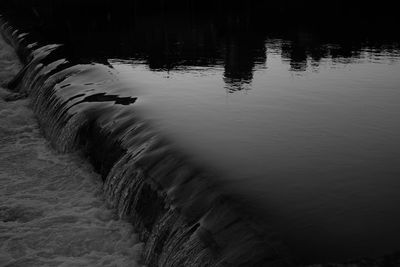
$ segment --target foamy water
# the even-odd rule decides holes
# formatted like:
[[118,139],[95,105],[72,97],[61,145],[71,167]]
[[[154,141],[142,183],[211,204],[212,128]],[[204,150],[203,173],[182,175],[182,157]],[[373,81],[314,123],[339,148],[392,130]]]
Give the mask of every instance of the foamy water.
[[[56,153],[42,136],[32,111],[28,107],[28,100],[20,100],[13,102],[4,102],[3,97],[9,93],[0,87],[0,266],[138,266],[142,246],[129,223],[119,220],[112,210],[108,209],[103,198],[101,179],[79,155],[63,155]],[[0,84],[3,84],[15,75],[20,67],[17,57],[0,36]]]

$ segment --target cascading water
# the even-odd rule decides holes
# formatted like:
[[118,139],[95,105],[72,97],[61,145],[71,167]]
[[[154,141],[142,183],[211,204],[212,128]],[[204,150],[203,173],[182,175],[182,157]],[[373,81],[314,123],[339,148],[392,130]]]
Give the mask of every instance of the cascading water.
[[102,183],[99,176],[88,163],[82,161],[80,156],[75,153],[62,155],[51,149],[41,134],[33,113],[28,107],[28,99],[20,100],[2,88],[18,71],[22,67],[12,48],[6,44],[0,34],[0,198],[0,266],[140,266],[138,262],[142,245],[133,231],[132,225],[117,218],[112,210],[107,208],[102,198]]
[[45,134],[55,148],[62,152],[68,152],[81,148],[90,159],[95,168],[102,176],[104,183],[103,187],[107,200],[117,211],[120,216],[128,219],[139,233],[141,238],[145,243],[143,254],[144,261],[150,266],[285,266],[290,265],[286,251],[262,221],[254,218],[236,201],[226,194],[213,175],[186,159],[173,145],[142,119],[134,104],[137,99],[126,93],[128,85],[121,82],[112,67],[100,64],[74,64],[62,56],[59,45],[48,45],[40,46],[29,40],[29,36],[21,34],[1,20],[1,29],[9,43],[13,45],[26,65],[10,84],[19,94],[28,94],[33,108]]

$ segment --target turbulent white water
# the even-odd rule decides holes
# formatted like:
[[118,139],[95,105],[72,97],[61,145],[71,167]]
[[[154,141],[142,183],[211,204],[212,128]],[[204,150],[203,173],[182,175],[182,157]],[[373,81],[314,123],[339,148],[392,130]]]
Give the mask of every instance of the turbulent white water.
[[[20,100],[6,103],[2,98],[9,93],[0,87],[0,266],[138,266],[142,245],[137,239],[131,225],[118,219],[112,210],[108,209],[102,196],[102,183],[100,177],[77,155],[55,153],[41,134],[33,113],[27,106],[27,100]],[[3,84],[16,74],[20,66],[16,56],[0,36],[0,84]]]

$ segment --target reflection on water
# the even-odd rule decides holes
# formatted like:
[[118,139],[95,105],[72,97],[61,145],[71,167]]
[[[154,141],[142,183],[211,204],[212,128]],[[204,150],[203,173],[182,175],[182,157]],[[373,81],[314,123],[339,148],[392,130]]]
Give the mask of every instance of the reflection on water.
[[[392,204],[400,201],[398,193],[400,185],[396,178],[399,174],[400,129],[397,122],[400,97],[400,82],[397,76],[400,71],[399,51],[391,46],[360,46],[352,52],[335,43],[313,44],[308,35],[308,42],[289,39],[267,39],[256,49],[240,42],[221,48],[221,61],[203,65],[186,63],[173,67],[156,68],[147,60],[111,60],[112,65],[141,92],[138,104],[158,127],[171,136],[184,149],[192,149],[189,153],[224,173],[232,180],[228,182],[241,197],[259,207],[263,203],[266,215],[292,249],[295,257],[306,262],[334,260],[367,255],[377,255],[399,248],[400,236],[396,234],[400,219],[400,215],[396,206]],[[237,90],[245,90],[245,97]]]
[[[50,4],[43,0],[41,4],[37,4],[33,9],[26,3],[28,12],[25,17],[33,16],[39,25],[29,29],[41,32],[50,37],[51,41],[67,44],[72,55],[79,59],[94,60],[113,58],[144,60],[151,70],[162,71],[176,70],[194,66],[223,66],[227,92],[250,89],[255,70],[265,67],[268,53],[276,51],[282,55],[282,59],[289,64],[291,71],[301,72],[313,67],[315,71],[326,58],[336,61],[351,63],[361,58],[384,55],[389,58],[398,56],[399,36],[393,32],[390,9],[381,14],[374,12],[374,19],[367,15],[376,8],[367,6],[357,1],[350,3],[339,1],[330,7],[322,9],[318,3],[311,1],[302,4],[296,3],[245,3],[241,1],[229,1],[229,5],[223,1],[218,4],[199,3],[190,1],[191,5],[168,4],[162,2],[152,3],[151,8],[144,1],[133,1],[129,4],[112,5],[106,1],[97,1],[95,6],[89,1],[83,3],[77,2]],[[17,3],[21,10],[24,5]],[[21,26],[36,24],[26,23]],[[332,19],[336,16],[342,19]]]
[[[397,49],[378,49],[367,47],[345,56],[338,56],[340,49],[334,44],[327,44],[321,49],[325,54],[317,60],[311,48],[302,48],[303,58],[292,56],[300,50],[292,40],[270,39],[264,43],[264,59],[256,63],[241,73],[241,67],[234,68],[238,77],[227,76],[229,65],[226,61],[219,64],[200,66],[187,65],[166,69],[154,69],[145,61],[112,59],[110,63],[119,71],[122,77],[139,89],[138,107],[163,131],[192,156],[222,172],[230,179],[226,184],[230,184],[240,197],[258,208],[262,206],[269,221],[277,228],[297,259],[307,262],[319,262],[365,256],[374,256],[400,248],[398,229],[400,214],[394,203],[399,202],[400,147],[398,119],[400,112],[400,79],[400,57]],[[236,90],[245,90],[245,96]]]
[[[169,14],[145,15],[129,9],[74,10],[74,17],[67,9],[55,8],[41,19],[51,21],[40,29],[53,39],[66,43],[71,54],[80,60],[107,59],[138,92],[132,92],[132,98],[100,93],[87,101],[114,101],[121,104],[135,103],[157,127],[166,133],[188,153],[225,174],[231,180],[226,182],[242,197],[265,212],[265,216],[279,231],[297,259],[306,262],[319,262],[363,256],[374,256],[400,248],[400,214],[394,203],[399,203],[400,145],[400,129],[398,123],[400,95],[400,40],[389,28],[356,20],[319,25],[324,15],[314,16],[311,24],[297,18],[284,24],[285,17],[269,21],[263,16],[249,16],[249,11],[221,15],[217,13],[176,16]],[[351,8],[344,13],[351,17]]]

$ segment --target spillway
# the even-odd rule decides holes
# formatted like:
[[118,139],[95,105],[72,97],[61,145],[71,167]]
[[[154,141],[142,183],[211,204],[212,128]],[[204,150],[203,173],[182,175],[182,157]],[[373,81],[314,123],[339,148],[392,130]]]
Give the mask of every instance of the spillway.
[[[78,153],[61,154],[51,149],[48,142],[42,135],[32,110],[28,108],[29,100],[16,100],[11,94],[0,86],[0,266],[139,266],[142,245],[133,229],[132,225],[119,219],[103,200],[101,179],[89,164],[83,161]],[[20,63],[12,48],[4,42],[0,34],[0,79],[3,84],[9,82],[11,78],[17,74],[21,67]]]
[[51,44],[39,44],[29,35],[20,32],[1,19],[1,31],[9,43],[15,48],[25,66],[8,86],[19,96],[28,96],[32,108],[43,132],[53,147],[62,153],[78,151],[82,151],[102,178],[104,195],[107,203],[123,218],[131,223],[144,243],[142,255],[144,262],[150,266],[286,266],[291,265],[287,251],[263,217],[259,218],[236,198],[219,182],[217,174],[190,160],[161,133],[144,119],[140,111],[135,108],[136,97],[132,96],[132,88],[121,80],[111,65],[94,63],[86,64],[78,63],[65,57],[62,46]]

